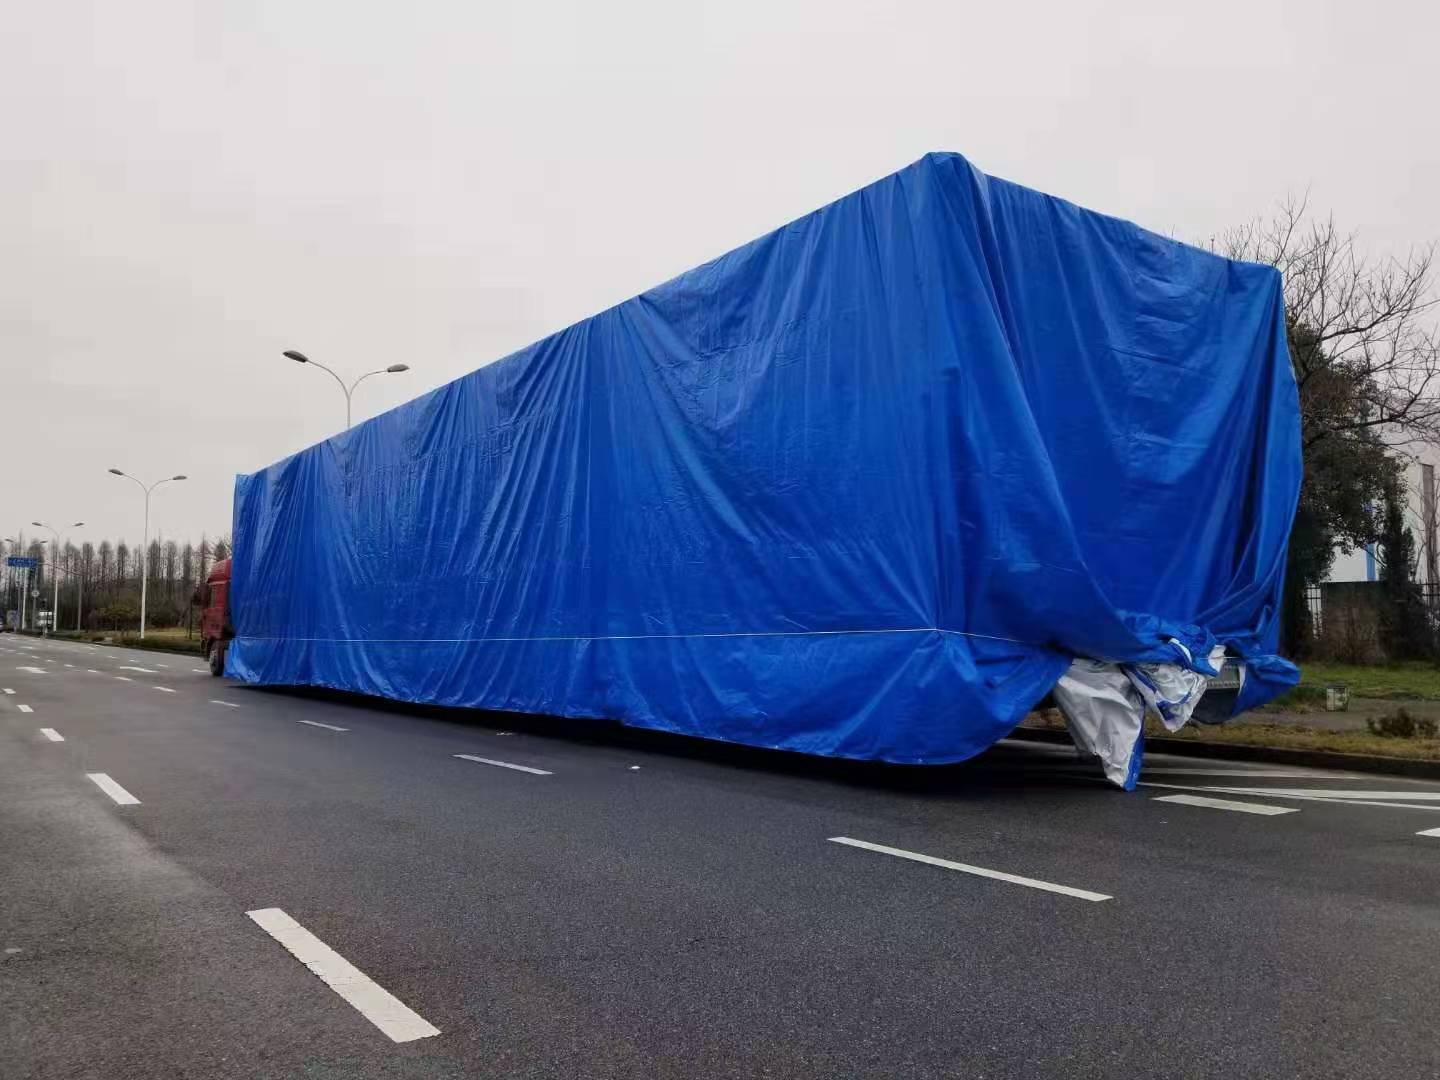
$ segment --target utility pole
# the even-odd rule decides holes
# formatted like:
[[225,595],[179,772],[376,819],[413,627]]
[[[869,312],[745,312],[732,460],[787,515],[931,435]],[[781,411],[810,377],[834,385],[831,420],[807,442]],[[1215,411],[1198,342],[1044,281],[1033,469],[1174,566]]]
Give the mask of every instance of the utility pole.
[[1437,551],[1437,509],[1435,467],[1430,464],[1422,464],[1422,499],[1425,559],[1426,563],[1426,597],[1433,607],[1437,600],[1436,590],[1440,588],[1440,555]]

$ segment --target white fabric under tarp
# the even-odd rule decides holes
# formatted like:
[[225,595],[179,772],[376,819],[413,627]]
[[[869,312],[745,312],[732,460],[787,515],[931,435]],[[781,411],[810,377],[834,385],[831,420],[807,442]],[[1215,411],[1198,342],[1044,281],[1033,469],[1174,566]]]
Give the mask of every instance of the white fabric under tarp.
[[[1129,791],[1138,779],[1143,741],[1143,724],[1147,711],[1156,716],[1169,732],[1177,732],[1190,720],[1212,677],[1180,664],[1120,664],[1077,657],[1052,692],[1078,750],[1098,758],[1108,780]],[[1224,647],[1217,647],[1207,660],[1217,676],[1226,661]]]

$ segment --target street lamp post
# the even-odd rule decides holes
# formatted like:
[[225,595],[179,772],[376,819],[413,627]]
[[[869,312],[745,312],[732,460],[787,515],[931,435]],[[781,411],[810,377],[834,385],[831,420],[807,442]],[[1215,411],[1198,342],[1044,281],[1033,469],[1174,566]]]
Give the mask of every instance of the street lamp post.
[[144,641],[145,635],[146,606],[148,578],[148,526],[150,493],[157,487],[165,482],[186,480],[187,476],[180,474],[160,479],[148,486],[137,478],[116,468],[107,470],[112,474],[130,479],[143,489],[145,497],[144,538],[141,551],[140,566],[141,580],[140,639]]
[[[52,548],[52,572],[53,586],[51,619],[49,629],[52,633],[58,629],[58,601],[59,563],[62,553],[61,537],[57,530],[42,521],[33,521],[32,525],[46,529],[51,532],[54,537],[54,544]],[[73,523],[72,527],[77,528],[85,525],[83,521]],[[77,608],[79,602],[77,597]]]
[[401,373],[409,370],[409,365],[402,363],[393,364],[385,368],[367,372],[358,377],[347,387],[339,375],[321,363],[312,360],[302,353],[294,350],[287,350],[282,355],[301,364],[310,364],[330,374],[341,388],[346,400],[346,429],[351,428],[351,408],[353,391],[364,379],[376,374],[389,373]]

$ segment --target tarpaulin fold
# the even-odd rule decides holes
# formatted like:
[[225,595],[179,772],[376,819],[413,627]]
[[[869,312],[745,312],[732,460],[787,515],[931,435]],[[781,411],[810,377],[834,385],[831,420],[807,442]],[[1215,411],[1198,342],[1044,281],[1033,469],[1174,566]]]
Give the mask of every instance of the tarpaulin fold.
[[761,746],[902,763],[961,761],[1004,737],[1078,657],[1135,665],[1209,656],[1217,644],[1250,662],[1246,705],[1259,703],[1294,681],[1294,668],[1275,655],[1285,549],[1301,476],[1297,398],[1286,349],[1280,278],[1272,269],[1227,260],[983,173],[956,154],[935,154],[637,297],[236,482],[230,675],[253,683],[325,686],[416,702],[596,718]]

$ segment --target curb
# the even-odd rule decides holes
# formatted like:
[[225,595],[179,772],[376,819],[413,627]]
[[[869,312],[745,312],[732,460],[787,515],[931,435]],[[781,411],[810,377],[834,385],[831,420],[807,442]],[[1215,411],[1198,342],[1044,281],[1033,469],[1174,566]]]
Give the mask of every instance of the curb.
[[[1273,747],[1147,736],[1144,747],[1151,752],[1203,758],[1219,758],[1359,772],[1406,776],[1425,779],[1440,779],[1440,761],[1354,754],[1296,748]],[[1016,728],[1008,737],[1030,741],[1074,745],[1068,732],[1044,729]]]

